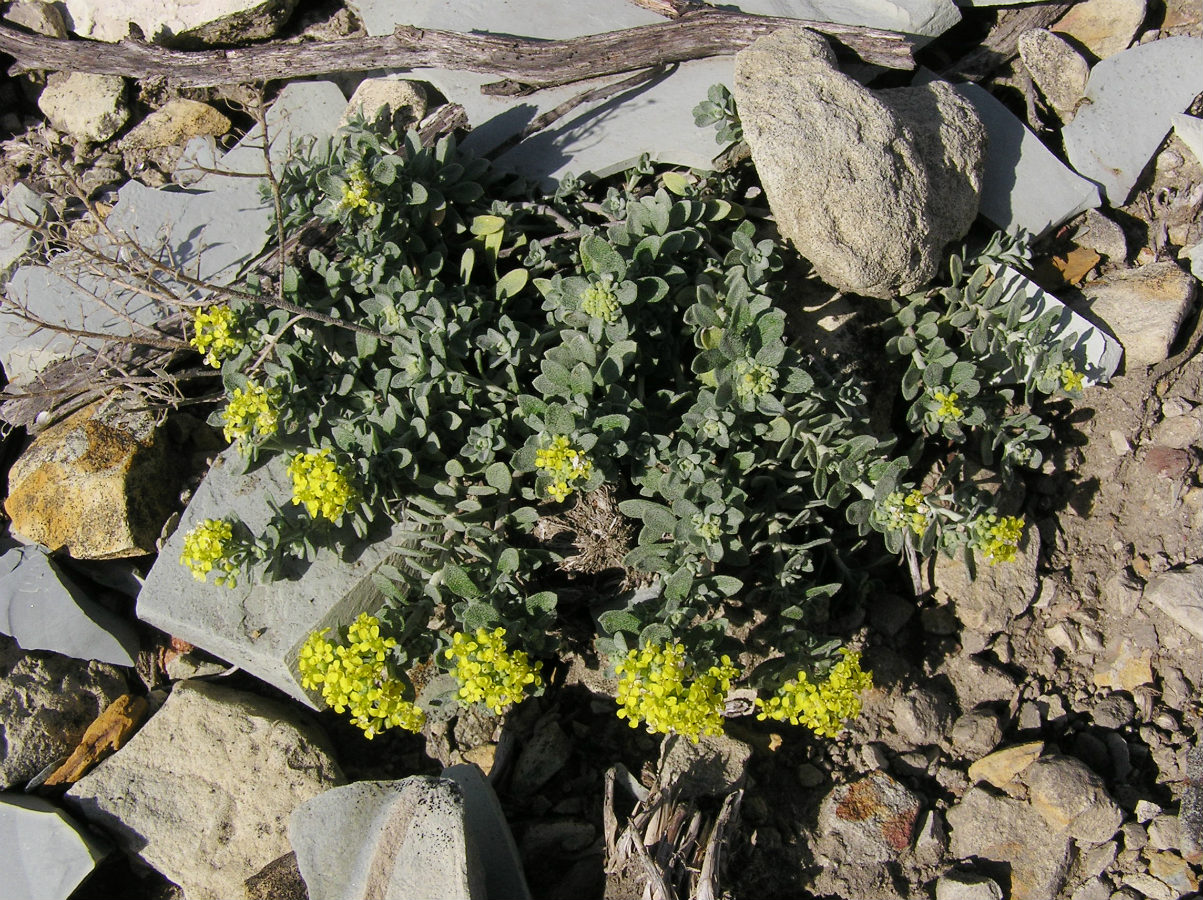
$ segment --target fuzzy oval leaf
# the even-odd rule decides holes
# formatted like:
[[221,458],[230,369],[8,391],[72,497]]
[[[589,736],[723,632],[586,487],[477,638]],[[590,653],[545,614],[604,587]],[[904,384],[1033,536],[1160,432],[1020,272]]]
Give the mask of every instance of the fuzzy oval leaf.
[[479,598],[482,594],[465,569],[453,563],[446,563],[442,569],[443,582],[453,593],[462,598],[472,600]]

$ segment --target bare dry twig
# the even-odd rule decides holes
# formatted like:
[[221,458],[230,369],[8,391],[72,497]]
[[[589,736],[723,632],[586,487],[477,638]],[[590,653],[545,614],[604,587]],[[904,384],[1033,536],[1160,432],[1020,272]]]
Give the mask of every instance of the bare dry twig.
[[128,38],[117,44],[49,38],[0,25],[0,51],[15,57],[14,72],[44,69],[137,77],[166,76],[177,87],[260,82],[375,69],[451,68],[497,75],[512,83],[545,87],[691,60],[733,54],[757,38],[783,27],[806,27],[823,34],[865,62],[894,68],[913,69],[913,40],[902,34],[861,27],[740,13],[697,4],[669,21],[601,34],[554,41],[490,34],[473,34],[400,26],[390,35],[315,42],[274,42],[234,49],[188,51],[164,48]]

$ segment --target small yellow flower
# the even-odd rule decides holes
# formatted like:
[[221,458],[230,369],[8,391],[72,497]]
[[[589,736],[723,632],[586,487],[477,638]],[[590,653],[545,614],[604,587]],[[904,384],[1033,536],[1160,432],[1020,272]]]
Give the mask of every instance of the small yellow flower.
[[972,525],[975,533],[974,545],[984,554],[991,565],[1013,561],[1017,557],[1018,544],[1022,537],[1025,523],[1023,517],[1001,517],[991,514],[980,518]]
[[576,482],[586,482],[592,474],[593,468],[592,463],[583,451],[572,446],[568,438],[562,434],[551,438],[550,446],[537,450],[535,462],[539,473],[553,479],[547,488],[548,496],[557,502],[563,502],[576,488]]
[[1060,367],[1060,377],[1062,389],[1067,393],[1077,393],[1083,390],[1084,384],[1084,375],[1078,372],[1072,362],[1063,362]]
[[858,715],[861,709],[860,693],[872,687],[872,675],[861,670],[859,653],[841,647],[842,659],[834,666],[824,681],[817,685],[809,681],[806,673],[801,671],[790,681],[784,685],[767,701],[757,698],[755,702],[760,711],[756,717],[760,720],[770,719],[804,725],[820,736],[832,738],[836,737],[846,721]]
[[370,216],[375,215],[381,211],[382,207],[380,203],[374,199],[375,189],[367,173],[360,162],[351,165],[348,169],[348,183],[343,187],[342,194],[338,202],[338,208]]
[[919,536],[924,534],[933,516],[932,511],[921,491],[915,489],[904,495],[898,491],[890,493],[886,498],[882,508],[886,526],[897,531],[909,530]]
[[447,660],[454,665],[450,673],[461,683],[456,697],[465,705],[482,702],[499,716],[509,705],[523,702],[528,691],[536,690],[543,684],[540,672],[543,664],[538,661],[531,664],[525,651],[509,651],[504,640],[506,628],[498,627],[491,631],[479,627],[473,639],[462,633],[453,634],[451,647],[445,651]]
[[633,729],[644,723],[649,733],[680,733],[696,743],[701,735],[716,735],[722,733],[722,714],[727,694],[738,672],[727,655],[720,658],[719,664],[700,672],[688,659],[683,644],[676,642],[664,646],[654,645],[629,651],[625,660],[615,668],[620,678],[616,696],[619,708],[616,715],[627,720]]
[[246,447],[255,437],[264,438],[275,434],[278,429],[278,408],[281,392],[277,389],[267,389],[254,381],[250,381],[245,389],[235,388],[222,415],[224,425],[223,432],[227,441],[237,441],[241,449]]
[[359,497],[344,471],[331,456],[330,447],[323,450],[294,455],[287,470],[293,482],[293,505],[304,504],[311,517],[315,518],[322,517],[336,522]]
[[218,572],[215,583],[230,587],[236,586],[237,565],[225,556],[233,536],[232,524],[224,520],[206,519],[186,534],[180,562],[188,568],[196,580],[205,582],[208,573],[216,568]]
[[197,308],[193,313],[193,322],[194,334],[190,342],[195,349],[204,355],[205,364],[220,369],[222,360],[237,354],[245,344],[244,338],[238,329],[236,319],[232,310],[226,306],[213,306],[206,308]]
[[938,404],[935,414],[936,419],[941,422],[954,422],[963,418],[965,414],[963,410],[957,403],[960,395],[956,392],[945,392],[941,390],[933,393],[932,397]]

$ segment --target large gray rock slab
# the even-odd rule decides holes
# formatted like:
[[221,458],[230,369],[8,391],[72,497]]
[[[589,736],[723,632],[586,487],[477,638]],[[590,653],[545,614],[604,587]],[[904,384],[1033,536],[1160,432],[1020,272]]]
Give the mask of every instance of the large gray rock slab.
[[1139,177],[1173,125],[1173,116],[1183,113],[1203,87],[1203,39],[1182,36],[1153,41],[1121,52],[1093,66],[1088,84],[1085,101],[1072,122],[1062,132],[1067,159],[1079,173],[1102,186],[1109,204],[1117,208],[1124,205]]
[[45,768],[70,754],[88,727],[104,709],[126,691],[125,677],[114,666],[94,661],[81,661],[53,653],[24,651],[9,637],[0,635],[0,789],[23,786]]
[[1172,261],[1149,263],[1139,268],[1119,271],[1084,286],[1083,293],[1089,303],[1091,314],[1106,325],[1123,345],[1129,365],[1155,365],[1168,357],[1198,292],[1198,281]]
[[[1007,231],[1024,230],[1037,237],[1083,211],[1100,205],[1098,187],[1066,167],[1015,115],[985,89],[973,84],[957,84],[956,89],[973,105],[985,126],[988,135],[984,176],[980,201],[980,214],[999,228]],[[921,73],[920,79],[932,77],[929,73]]]
[[983,130],[976,116],[948,85],[936,84],[875,94],[841,73],[826,39],[799,28],[767,35],[737,54],[734,92],[752,157],[782,234],[811,262],[820,278],[843,291],[880,297],[910,292],[927,283],[936,271],[945,244],[962,236],[973,221],[981,175]]
[[[712,128],[696,126],[691,110],[704,100],[709,85],[732,82],[732,62],[730,58],[683,62],[673,74],[650,84],[620,93],[608,100],[587,106],[532,136],[497,158],[498,167],[538,180],[545,188],[551,188],[567,174],[605,177],[631,167],[646,153],[651,161],[711,170],[715,156],[721,151]],[[469,149],[478,149],[471,143],[465,143]],[[577,93],[585,88],[575,85]]]
[[116,665],[134,667],[138,646],[137,636],[131,624],[89,598],[40,547],[24,547],[10,550],[0,557],[0,632],[11,635],[24,650],[47,650],[84,660],[96,660]]
[[447,900],[482,900],[487,896],[485,873],[467,825],[464,793],[455,780],[415,776],[397,781],[365,781],[329,790],[303,803],[292,813],[288,827],[289,837],[310,896],[324,900],[366,900],[379,897],[402,900],[437,897]]
[[16,794],[0,795],[0,869],[4,874],[4,896],[10,900],[65,900],[107,854],[109,850],[55,805],[39,797]]
[[[0,221],[0,287],[2,287],[13,267],[27,253],[37,246],[37,237],[33,231],[14,222]],[[18,221],[33,224],[41,222],[46,213],[47,205],[42,196],[19,181],[11,187],[0,204],[0,213]]]
[[254,40],[270,37],[285,23],[297,4],[297,0],[206,0],[202,4],[191,0],[124,0],[120,4],[107,0],[64,0],[61,4],[65,9],[71,31],[77,35],[103,41],[115,42],[127,37],[131,24],[137,25],[148,42],[163,44],[213,44]]
[[164,705],[124,747],[75,784],[66,794],[66,801],[78,816],[104,828],[125,851],[135,855],[183,888],[187,900],[243,896],[243,882],[289,850],[286,822],[297,806],[344,780],[320,733],[285,706],[251,694],[193,681],[178,684]]
[[292,492],[284,457],[278,457],[251,473],[242,475],[242,462],[234,447],[222,454],[202,482],[147,577],[137,602],[137,615],[142,620],[234,664],[312,707],[314,700],[301,686],[297,666],[300,648],[312,631],[329,626],[335,629],[351,623],[361,612],[374,612],[383,605],[383,597],[370,578],[380,565],[396,560],[389,539],[355,546],[344,559],[328,548],[320,548],[311,564],[296,563],[281,579],[269,583],[257,577],[241,578],[234,588],[196,581],[180,560],[185,533],[205,519],[236,515],[255,533],[261,533],[272,517],[267,497],[290,509]]
[[1157,576],[1146,585],[1142,599],[1160,610],[1193,635],[1198,640],[1203,641],[1203,564],[1196,563],[1183,569],[1163,573]]

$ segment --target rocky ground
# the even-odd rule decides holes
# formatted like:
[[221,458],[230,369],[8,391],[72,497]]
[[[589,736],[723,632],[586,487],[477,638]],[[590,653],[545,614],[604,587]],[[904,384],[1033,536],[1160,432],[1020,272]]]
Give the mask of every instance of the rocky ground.
[[[232,613],[183,577],[151,571],[156,552],[179,557],[175,526],[246,485],[203,476],[223,445],[187,408],[170,420],[87,409],[45,430],[36,405],[4,405],[10,528],[0,579],[10,638],[0,635],[0,846],[27,897],[201,897],[332,895],[399,821],[442,835],[472,830],[493,850],[477,879],[461,845],[442,847],[447,893],[518,897],[516,858],[534,897],[729,896],[733,897],[1176,898],[1197,895],[1203,868],[1203,362],[1196,276],[1203,273],[1202,25],[1197,1],[1082,0],[1049,30],[1013,24],[1043,6],[961,7],[913,1],[893,24],[866,2],[863,23],[927,35],[919,60],[935,72],[972,73],[984,90],[966,95],[988,127],[992,151],[973,193],[989,223],[1038,233],[1036,281],[1123,344],[1124,365],[1061,417],[1046,463],[1010,501],[1032,524],[1016,564],[970,571],[958,560],[929,561],[918,598],[905,571],[883,576],[864,605],[837,609],[830,629],[860,648],[876,682],[861,716],[834,742],[747,716],[731,717],[725,736],[693,745],[629,730],[616,716],[605,675],[578,659],[552,672],[547,693],[500,718],[476,711],[435,718],[421,737],[388,732],[370,743],[335,713],[310,710],[285,663],[290,638],[315,624],[278,613],[290,598],[246,593]],[[254,124],[254,93],[244,88],[173,89],[167,81],[38,72],[0,79],[0,185],[9,217],[46,209],[69,222],[83,201],[63,199],[70,169],[83,199],[181,250],[178,235],[218,227],[229,258],[204,257],[211,278],[260,251],[264,210],[238,179],[201,170],[248,164],[236,143]],[[810,281],[793,316],[799,336],[853,367],[875,323],[869,296],[919,276],[844,266],[840,248],[795,240],[834,290]],[[392,31],[385,4],[326,2],[218,23],[185,23],[146,3],[145,37],[167,30],[200,44],[278,36],[315,40]],[[270,89],[273,112],[306,134],[335,126],[360,78],[343,74],[329,84]],[[51,36],[123,37],[127,29],[34,1],[8,3],[5,22]],[[784,234],[819,203],[871,220],[881,199],[832,188],[816,166],[823,196],[799,200],[797,216],[775,210]],[[20,382],[56,344],[5,327],[0,348],[9,382]],[[16,265],[25,248],[20,231],[0,222],[0,272],[11,302],[42,276]],[[463,84],[440,69],[422,90],[394,82],[388,95],[419,118]],[[441,781],[413,781],[395,795],[362,784],[433,775],[463,764],[479,766],[499,798],[461,772],[464,809]],[[661,97],[687,121],[715,71],[683,68]],[[584,143],[574,169],[620,167],[648,147]],[[511,165],[538,178],[559,178],[566,163],[518,150]],[[343,603],[347,572],[314,566],[314,583]],[[613,133],[669,140],[615,112]],[[213,192],[209,207],[162,188],[176,182]],[[664,161],[701,166],[695,142],[683,141]],[[75,295],[51,292],[62,313]],[[505,140],[478,128],[478,142]]]

